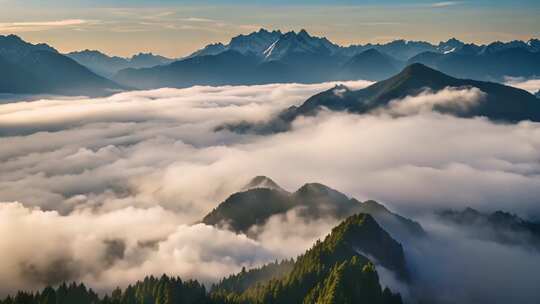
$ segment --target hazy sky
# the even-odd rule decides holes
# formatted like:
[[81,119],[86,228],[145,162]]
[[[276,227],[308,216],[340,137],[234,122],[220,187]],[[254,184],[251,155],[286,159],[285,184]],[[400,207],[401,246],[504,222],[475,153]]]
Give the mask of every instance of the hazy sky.
[[438,42],[454,36],[465,41],[482,43],[495,40],[527,39],[540,36],[540,0],[516,0],[512,1],[492,0],[445,1],[421,0],[350,0],[326,1],[320,0],[222,1],[190,1],[168,0],[155,1],[139,0],[85,0],[79,1],[57,0],[42,1],[32,0],[0,0],[0,35],[13,33],[33,42],[47,42],[63,52],[82,49],[98,49],[110,54],[126,56],[139,52],[152,52],[175,57],[183,56],[212,42],[228,42],[232,36],[242,33],[248,33],[263,27],[270,29],[297,30],[304,28],[313,34],[327,37],[336,43],[345,44],[373,42],[383,42],[397,38]]

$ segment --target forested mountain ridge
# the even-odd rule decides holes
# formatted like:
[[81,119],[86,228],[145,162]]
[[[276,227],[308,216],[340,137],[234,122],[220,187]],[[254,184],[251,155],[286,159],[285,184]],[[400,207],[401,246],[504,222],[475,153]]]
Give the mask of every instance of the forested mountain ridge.
[[213,289],[214,298],[243,303],[402,303],[401,297],[387,289],[382,290],[374,264],[365,254],[375,259],[383,266],[390,269],[403,279],[407,279],[408,275],[402,247],[386,232],[382,229],[370,215],[358,214],[348,218],[336,227],[332,231],[323,241],[319,241],[304,254],[298,257],[291,270],[286,276],[255,285],[238,294],[221,291],[219,285]]
[[258,225],[263,225],[271,216],[282,215],[294,209],[298,215],[306,219],[335,218],[340,220],[357,213],[366,213],[371,215],[387,230],[393,235],[399,236],[401,238],[425,236],[425,232],[419,224],[411,220],[391,212],[384,206],[372,200],[363,203],[323,184],[317,183],[307,183],[291,194],[269,178],[260,176],[251,180],[243,189],[248,189],[233,194],[206,215],[201,221],[205,224],[224,227],[236,232],[251,234],[250,229]]
[[408,274],[402,246],[380,227],[370,215],[361,214],[350,217],[337,226],[323,241],[319,241],[310,249],[296,259],[273,263],[251,271],[242,270],[239,274],[225,278],[208,292],[204,286],[196,281],[186,281],[165,275],[158,278],[151,276],[123,289],[117,288],[111,293],[101,297],[83,284],[62,284],[55,288],[49,287],[37,292],[27,292],[21,291],[0,301],[0,304],[223,304],[320,303],[330,304],[355,303],[397,304],[402,303],[401,296],[381,286],[375,265],[380,265],[395,272],[402,280],[407,280]]

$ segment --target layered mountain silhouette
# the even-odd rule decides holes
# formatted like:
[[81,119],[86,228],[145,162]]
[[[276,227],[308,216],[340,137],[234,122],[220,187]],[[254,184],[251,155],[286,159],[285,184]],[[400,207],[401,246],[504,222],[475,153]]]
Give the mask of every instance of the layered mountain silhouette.
[[448,74],[455,77],[476,79],[480,80],[501,81],[506,77],[530,77],[538,75],[540,70],[540,53],[537,51],[533,51],[520,44],[515,44],[507,45],[500,43],[495,43],[482,48],[471,46],[447,53],[443,53],[427,52],[419,54],[409,60],[407,64],[417,63],[421,63]]
[[0,93],[27,94],[50,94],[73,95],[86,95],[93,96],[110,94],[123,88],[123,87],[107,79],[97,75],[73,60],[59,53],[50,46],[43,44],[34,45],[26,42],[14,35],[0,36],[0,70],[4,73],[0,80]]
[[[269,31],[262,29],[247,35],[240,35],[232,38],[229,44],[211,44],[185,58],[166,67],[158,67],[142,69],[127,69],[121,71],[112,78],[119,83],[138,88],[185,87],[196,84],[209,85],[259,84],[279,82],[295,82],[308,83],[337,80],[352,80],[357,79],[380,80],[390,77],[408,64],[421,63],[438,69],[453,76],[484,80],[502,80],[504,76],[528,76],[540,74],[538,40],[502,42],[497,42],[487,45],[466,44],[454,38],[435,45],[427,42],[398,40],[383,44],[352,45],[347,47],[340,46],[323,37],[315,37],[303,30],[296,32]],[[222,63],[227,60],[231,61],[229,66]]]
[[[294,261],[277,263],[247,272],[243,271],[223,280],[212,288],[212,295],[218,299],[226,298],[233,302],[250,303],[402,303],[401,296],[381,287],[375,265],[379,265],[394,272],[401,279],[406,281],[409,277],[402,246],[377,224],[372,216],[365,214],[358,214],[348,218],[336,227],[332,231],[323,241],[319,241],[310,249]],[[256,278],[248,282],[245,277]]]
[[[407,115],[394,109],[405,107],[409,111],[414,112],[415,108],[403,104],[406,97],[412,97],[427,93],[435,93],[444,89],[475,89],[478,95],[476,99],[464,105],[452,103],[435,103],[430,105],[430,110],[460,117],[485,117],[495,121],[514,122],[525,120],[540,121],[540,103],[535,96],[524,90],[496,83],[455,78],[421,64],[412,64],[404,69],[398,74],[386,80],[378,82],[366,88],[358,90],[351,90],[345,86],[340,85],[311,97],[299,106],[293,106],[283,111],[268,122],[252,124],[243,122],[216,127],[216,131],[226,129],[238,132],[270,133],[288,130],[292,121],[300,116],[314,115],[322,109],[362,114],[380,111],[385,111],[398,115]],[[422,105],[414,105],[418,108]]]
[[116,56],[110,56],[95,50],[85,50],[83,51],[71,52],[66,55],[80,64],[88,68],[95,73],[104,77],[111,77],[119,71],[128,68],[144,68],[167,64],[176,60],[172,59],[150,53],[140,53],[129,58],[125,58]]
[[375,80],[387,78],[399,72],[403,66],[404,63],[397,60],[392,57],[374,49],[369,49],[352,57],[351,59],[344,64],[339,76],[340,79],[370,79]]
[[273,83],[313,83],[326,81],[363,79],[380,80],[388,78],[408,64],[421,63],[456,77],[500,81],[506,76],[526,77],[540,74],[540,40],[534,39],[527,41],[496,42],[488,45],[466,44],[454,38],[436,45],[427,42],[398,40],[383,44],[352,45],[345,47],[336,44],[323,37],[314,37],[304,30],[296,32],[269,31],[262,29],[251,34],[235,36],[228,44],[217,43],[209,45],[182,59],[172,59],[157,55],[142,53],[129,58],[106,55],[98,51],[85,50],[62,55],[53,48],[44,44],[32,45],[15,36],[3,36],[0,45],[0,66],[14,77],[3,77],[0,84],[3,93],[44,93],[74,95],[100,95],[123,88],[135,88],[146,89],[166,87],[182,88],[197,85],[243,85]]
[[318,219],[331,217],[338,219],[343,219],[353,214],[362,213],[370,214],[387,230],[400,239],[404,239],[412,237],[423,237],[425,233],[420,224],[411,220],[391,212],[384,206],[374,201],[361,202],[342,193],[319,183],[307,183],[293,193],[286,192],[276,183],[267,177],[258,176],[249,182],[242,192],[234,193],[203,218],[202,222],[206,224],[226,227],[236,232],[251,234],[250,229],[257,225],[262,225],[271,217],[277,215],[283,215],[289,211],[295,209],[299,215],[307,219]]
[[530,221],[525,220],[514,214],[501,211],[496,211],[492,213],[483,213],[471,208],[467,208],[461,211],[451,210],[445,210],[437,213],[438,217],[442,220],[468,230],[473,237],[492,240],[505,244],[533,248],[540,251],[540,222]]

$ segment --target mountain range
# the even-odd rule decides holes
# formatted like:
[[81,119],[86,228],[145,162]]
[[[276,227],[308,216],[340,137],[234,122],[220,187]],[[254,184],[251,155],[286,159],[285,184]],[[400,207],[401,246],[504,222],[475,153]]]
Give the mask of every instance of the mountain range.
[[480,80],[502,81],[506,76],[530,77],[540,74],[540,40],[534,39],[527,41],[496,42],[486,45],[466,44],[454,38],[436,45],[427,42],[398,40],[384,44],[353,45],[346,47],[340,46],[323,37],[315,37],[303,30],[296,32],[269,31],[262,29],[257,32],[232,38],[229,44],[211,44],[170,65],[151,68],[122,70],[112,78],[116,81],[134,87],[144,88],[173,87],[186,87],[194,84],[211,85],[258,84],[280,82],[298,82],[307,83],[338,80],[354,80],[359,79],[378,80],[386,79],[407,65],[414,63],[423,63],[455,77],[470,78]]
[[0,71],[4,72],[0,80],[0,93],[29,94],[87,95],[92,96],[107,95],[125,88],[108,79],[97,75],[84,66],[61,54],[53,48],[45,44],[29,44],[13,34],[8,36],[0,36]]
[[480,80],[501,81],[507,76],[530,77],[540,74],[540,40],[534,39],[527,41],[496,42],[486,45],[466,44],[454,38],[434,45],[427,42],[398,40],[383,44],[340,46],[323,37],[314,37],[304,30],[296,32],[269,31],[262,29],[251,34],[235,36],[227,45],[219,43],[211,44],[183,58],[174,59],[152,54],[139,54],[129,58],[110,56],[97,51],[87,50],[62,54],[46,44],[32,45],[13,35],[0,37],[0,66],[7,76],[0,79],[0,93],[83,95],[106,95],[119,90],[132,88],[147,89],[166,87],[182,88],[197,85],[240,85],[295,82],[310,83],[364,79],[371,80],[382,80],[390,77],[411,63],[422,63],[454,77],[469,78]]
[[251,229],[259,225],[264,225],[267,220],[276,215],[283,215],[292,210],[296,210],[298,215],[306,220],[331,218],[342,220],[351,215],[361,213],[370,214],[388,231],[394,236],[401,240],[413,237],[422,237],[426,235],[420,224],[390,211],[382,205],[372,200],[361,202],[327,186],[319,183],[307,183],[293,193],[286,191],[268,177],[260,176],[251,180],[242,191],[232,194],[204,217],[201,222],[208,224],[227,228],[238,233],[244,233],[250,236],[257,233]]

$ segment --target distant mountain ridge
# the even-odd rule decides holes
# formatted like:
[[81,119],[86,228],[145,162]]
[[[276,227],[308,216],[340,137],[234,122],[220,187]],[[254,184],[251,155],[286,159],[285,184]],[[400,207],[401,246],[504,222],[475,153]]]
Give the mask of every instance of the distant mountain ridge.
[[[446,41],[442,41],[437,44],[433,44],[425,41],[410,41],[401,39],[381,44],[359,44],[347,46],[341,46],[330,41],[327,38],[311,36],[304,28],[298,32],[292,31],[284,33],[279,30],[270,31],[266,29],[262,28],[258,31],[245,35],[240,35],[233,37],[229,43],[225,45],[221,43],[210,44],[186,57],[192,57],[210,55],[215,55],[228,50],[234,50],[244,54],[249,53],[272,60],[279,59],[279,56],[293,39],[293,46],[311,50],[319,48],[334,55],[338,55],[349,58],[368,50],[373,49],[402,61],[406,61],[419,54],[425,52],[434,52],[445,54],[458,51],[467,44],[455,38],[451,38]],[[482,45],[468,44],[476,47],[479,53],[482,52],[513,48],[522,48],[532,52],[540,52],[540,39],[531,39],[527,41],[521,41],[517,40],[506,42],[497,41],[486,45]]]
[[437,213],[438,217],[444,221],[457,225],[463,228],[468,228],[473,236],[483,239],[490,239],[505,244],[522,246],[540,250],[540,222],[529,221],[521,218],[514,214],[501,211],[497,211],[490,213],[483,213],[470,207],[460,211],[452,210],[444,210]]
[[408,60],[407,64],[421,63],[448,74],[456,77],[482,80],[497,81],[501,81],[506,77],[533,77],[540,74],[540,54],[535,47],[528,47],[529,45],[522,42],[513,42],[506,44],[499,42],[483,47],[477,47],[473,45],[468,45],[452,52],[447,53],[425,52],[417,55]]
[[25,94],[48,94],[71,95],[84,95],[95,96],[106,95],[125,88],[107,79],[97,75],[73,60],[61,54],[55,49],[45,44],[33,44],[23,41],[20,37],[13,35],[0,36],[0,70],[5,74],[0,79],[0,93]]
[[94,72],[104,77],[111,77],[120,70],[128,68],[142,68],[162,65],[174,62],[176,59],[168,58],[150,53],[140,53],[128,58],[107,55],[96,50],[84,50],[82,51],[72,52],[65,54],[67,56],[90,69]]
[[196,85],[242,85],[291,82],[312,83],[328,81],[365,79],[370,80],[381,80],[390,77],[408,64],[417,62],[434,67],[453,76],[487,80],[500,80],[507,76],[529,76],[536,73],[540,75],[539,40],[533,39],[526,41],[496,42],[486,45],[467,44],[454,38],[441,42],[437,45],[426,42],[397,40],[384,44],[353,45],[345,47],[336,44],[323,37],[312,36],[306,30],[285,32],[262,29],[249,34],[233,37],[228,44],[217,43],[208,45],[185,58],[164,66],[136,69],[132,68],[121,70],[112,77],[115,81],[130,86],[145,89],[164,87],[174,87],[181,88]]

